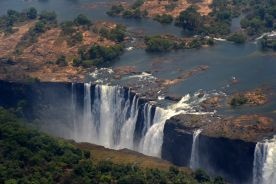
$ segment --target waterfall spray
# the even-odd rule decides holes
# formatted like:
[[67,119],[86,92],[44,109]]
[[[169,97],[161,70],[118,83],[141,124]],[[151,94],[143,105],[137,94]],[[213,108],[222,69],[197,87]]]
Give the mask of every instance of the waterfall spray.
[[263,141],[264,142],[259,142],[256,144],[254,156],[253,177],[253,184],[275,184],[276,182],[276,137],[275,135],[272,139]]
[[[92,88],[90,83],[84,83],[84,95],[83,112],[82,117],[75,118],[82,121],[76,123],[74,119],[73,138],[79,142],[88,142],[101,145],[108,148],[117,149],[127,148],[133,150],[135,150],[148,155],[161,157],[161,150],[163,142],[163,132],[166,120],[180,113],[192,113],[199,114],[194,110],[194,106],[200,102],[198,98],[192,97],[189,95],[184,96],[179,102],[166,108],[154,107],[150,103],[141,102],[138,96],[131,94],[130,91],[118,86],[96,85]],[[72,104],[76,103],[75,100],[74,94],[72,94]],[[72,85],[72,93],[74,93],[74,85]],[[137,141],[134,135],[138,135]],[[204,98],[199,99],[204,101]],[[138,119],[139,114],[141,117]],[[93,93],[90,91],[94,90]]]

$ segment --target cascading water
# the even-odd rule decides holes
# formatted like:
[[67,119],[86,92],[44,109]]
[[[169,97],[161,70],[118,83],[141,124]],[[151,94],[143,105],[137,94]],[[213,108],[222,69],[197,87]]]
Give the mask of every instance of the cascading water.
[[273,137],[275,138],[268,140],[263,141],[265,142],[259,142],[256,144],[254,156],[253,177],[253,184],[275,184],[276,182],[276,136]]
[[163,143],[163,131],[165,123],[165,121],[171,117],[172,116],[169,116],[168,112],[162,109],[157,107],[155,113],[154,119],[153,120],[153,124],[148,130],[145,135],[140,142],[139,151],[147,155],[160,157],[161,155],[161,147]]
[[192,148],[190,162],[190,168],[195,169],[197,169],[199,166],[199,160],[198,145],[198,137],[202,131],[201,129],[197,129],[199,130],[195,130],[193,134],[193,139]]
[[[166,120],[177,114],[184,113],[198,113],[192,107],[205,98],[203,98],[199,101],[198,97],[194,99],[187,95],[181,99],[179,103],[171,105],[164,109],[157,107],[155,107],[148,103],[141,102],[137,96],[130,93],[130,91],[118,86],[97,85],[92,87],[90,83],[84,83],[84,96],[82,116],[81,118],[74,118],[73,134],[72,138],[79,142],[88,142],[101,145],[108,148],[117,149],[128,148],[148,155],[160,157],[163,140],[163,131]],[[76,104],[76,95],[72,94],[72,105]],[[72,85],[72,93],[77,92],[74,89],[74,85]],[[72,110],[76,110],[76,107],[72,107]],[[78,114],[73,112],[72,114]],[[76,120],[80,120],[77,123]]]

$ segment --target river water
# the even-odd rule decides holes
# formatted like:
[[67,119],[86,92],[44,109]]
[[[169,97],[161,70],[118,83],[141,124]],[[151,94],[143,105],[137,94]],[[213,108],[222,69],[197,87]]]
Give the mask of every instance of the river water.
[[[230,93],[242,90],[248,90],[260,87],[269,87],[274,93],[276,90],[276,52],[263,52],[255,42],[247,43],[243,45],[238,45],[227,42],[217,41],[215,46],[199,49],[183,50],[174,52],[158,54],[151,54],[146,52],[142,49],[135,49],[124,53],[119,60],[115,62],[111,67],[134,66],[137,71],[150,71],[156,77],[164,79],[171,79],[176,78],[182,74],[200,65],[208,66],[208,70],[199,73],[169,88],[169,93],[175,95],[184,95],[191,92],[192,93],[201,89],[207,91],[215,90]],[[119,2],[115,0],[0,0],[0,15],[5,14],[8,9],[14,9],[19,11],[33,6],[39,10],[52,10],[56,11],[59,21],[71,20],[79,14],[82,13],[86,15],[94,21],[99,20],[113,21],[125,24],[129,30],[136,31],[142,31],[149,35],[167,33],[177,35],[181,35],[181,30],[173,25],[162,25],[154,21],[148,19],[138,20],[109,17],[106,12],[112,4]],[[264,112],[267,111],[271,112],[275,110],[276,106],[273,102],[259,109]],[[234,22],[232,27],[238,27],[237,23],[241,18],[237,18]],[[235,84],[230,84],[233,78],[237,79],[239,82]],[[125,0],[131,2],[132,0]]]

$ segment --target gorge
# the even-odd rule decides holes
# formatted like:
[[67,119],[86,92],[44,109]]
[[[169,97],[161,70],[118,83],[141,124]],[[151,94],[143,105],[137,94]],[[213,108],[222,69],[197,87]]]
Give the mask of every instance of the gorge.
[[10,107],[24,99],[28,105],[23,109],[31,114],[33,119],[38,115],[44,119],[45,124],[34,125],[51,134],[80,142],[87,142],[104,146],[108,148],[117,149],[123,149],[125,148],[137,151],[150,156],[160,157],[173,163],[180,166],[189,166],[194,169],[198,168],[202,168],[208,171],[212,175],[220,175],[234,183],[273,183],[275,175],[275,139],[267,140],[264,142],[249,142],[241,140],[235,140],[225,137],[215,137],[204,134],[204,129],[191,129],[186,127],[173,117],[178,115],[188,117],[185,121],[195,121],[191,119],[200,116],[205,116],[200,121],[208,121],[209,117],[217,117],[213,112],[198,112],[197,107],[204,97],[199,97],[195,95],[185,95],[180,102],[163,107],[158,107],[133,93],[130,89],[118,86],[96,85],[89,83],[42,83],[26,84],[3,82],[0,83],[1,91],[1,96],[0,105]]
[[270,0],[84,0],[0,0],[0,184],[34,183],[85,184],[177,184],[276,184],[276,50],[276,0]]

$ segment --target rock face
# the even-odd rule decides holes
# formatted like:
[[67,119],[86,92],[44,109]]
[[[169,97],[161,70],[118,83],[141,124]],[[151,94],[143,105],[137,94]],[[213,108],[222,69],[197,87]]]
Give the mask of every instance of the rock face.
[[178,124],[170,120],[167,120],[166,124],[165,124],[163,141],[162,152],[162,157],[163,159],[168,160],[177,165],[182,166],[189,166],[191,152],[192,148],[193,136],[191,132],[187,131],[182,131],[178,128],[182,128]]
[[[196,149],[198,156],[197,164],[199,168],[206,170],[209,174],[222,176],[232,183],[252,183],[254,152],[256,142],[239,139],[234,139],[210,134],[207,127],[198,137]],[[162,158],[180,166],[190,166],[190,161],[192,152],[193,136],[193,132],[198,129],[204,127],[204,124],[219,121],[215,119],[217,118],[206,115],[183,115],[176,117],[174,117],[167,121],[165,125],[162,152]]]

